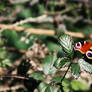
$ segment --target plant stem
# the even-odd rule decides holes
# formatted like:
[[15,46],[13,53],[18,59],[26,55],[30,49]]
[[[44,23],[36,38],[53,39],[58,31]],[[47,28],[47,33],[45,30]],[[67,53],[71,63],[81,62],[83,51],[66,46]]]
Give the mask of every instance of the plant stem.
[[5,78],[14,78],[21,79],[26,80],[24,79],[29,80],[29,77],[20,76],[13,74],[14,75],[10,75],[0,76],[0,77]]
[[63,88],[62,84],[62,80],[63,81],[67,73],[71,66],[72,62],[71,62],[68,67],[67,70],[64,75],[60,82],[61,83],[56,84],[61,86],[60,87],[61,92],[64,92],[62,86]]

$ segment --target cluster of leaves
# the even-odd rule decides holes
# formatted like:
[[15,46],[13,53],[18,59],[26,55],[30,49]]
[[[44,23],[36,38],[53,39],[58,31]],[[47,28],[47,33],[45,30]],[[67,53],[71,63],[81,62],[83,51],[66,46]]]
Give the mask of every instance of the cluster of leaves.
[[[71,63],[72,63],[71,68],[71,73],[75,76],[73,77],[78,78],[80,75],[80,67],[84,69],[86,71],[90,73],[92,73],[92,65],[88,63],[83,59],[79,59],[78,62],[79,63],[73,63],[74,58],[73,41],[80,41],[81,39],[75,39],[72,40],[70,36],[64,35],[62,35],[58,40],[57,36],[49,37],[51,36],[46,36],[34,35],[32,34],[30,35],[23,32],[16,33],[18,32],[14,31],[6,30],[2,33],[2,37],[0,40],[0,66],[5,68],[10,67],[11,67],[13,62],[17,59],[21,57],[22,54],[18,52],[8,52],[7,49],[12,47],[18,50],[26,50],[31,47],[34,43],[35,38],[37,38],[40,40],[48,47],[49,50],[52,54],[55,49],[57,53],[58,54],[46,56],[41,62],[43,70],[42,72],[36,71],[38,72],[34,72],[28,75],[30,78],[31,79],[27,81],[27,80],[24,81],[24,85],[25,85],[27,89],[34,88],[34,79],[36,82],[35,84],[37,89],[38,86],[38,90],[40,92],[58,92],[60,89],[60,85],[57,85],[58,82],[59,84],[63,78],[62,84],[64,92],[71,92],[89,90],[89,86],[81,81],[70,78],[64,78],[64,80],[62,75],[57,76],[59,70],[67,66]],[[3,2],[0,1],[0,8],[1,14],[0,19],[1,17],[2,21],[0,20],[1,23],[5,23],[5,24],[9,23],[13,23],[26,18],[32,17],[36,17],[46,13],[47,11],[47,15],[49,15],[53,18],[58,16],[57,12],[61,12],[68,8],[72,7],[71,8],[70,10],[62,14],[60,14],[61,17],[65,16],[65,19],[63,19],[57,23],[57,21],[52,22],[34,23],[23,24],[20,26],[27,28],[40,28],[51,29],[62,30],[58,27],[62,24],[64,24],[66,28],[67,29],[72,31],[81,32],[87,34],[92,33],[92,24],[90,23],[88,23],[87,19],[91,20],[92,18],[92,6],[82,3],[77,4],[79,3],[64,2],[63,4],[58,1],[58,0],[54,2],[53,0],[47,0],[47,2],[44,0],[37,0],[37,1],[32,4],[33,1],[36,1],[36,0],[28,0],[24,3],[11,3],[9,2],[13,0],[7,0],[7,2],[6,4],[6,0],[1,1]],[[19,71],[25,75],[26,77],[26,73],[24,71],[26,70],[26,66],[28,68],[26,64],[25,63],[22,70],[20,64],[18,70]],[[50,84],[46,82],[48,81],[46,80],[48,76],[51,76]],[[25,40],[21,41],[21,40],[24,36]],[[2,16],[6,18],[4,18],[2,20]],[[56,77],[52,77],[54,74],[55,76]],[[60,25],[56,25],[59,23],[60,23]],[[56,42],[59,40],[59,43]],[[60,35],[63,33],[61,32],[62,33],[58,35]],[[4,40],[1,39],[4,38]],[[88,39],[87,37],[86,41]],[[85,40],[86,39],[82,39],[83,40]],[[25,91],[23,90],[22,90],[23,92]],[[22,0],[17,0],[20,1]],[[60,0],[63,1],[65,0]],[[20,10],[19,12],[17,11]],[[53,13],[55,14],[50,14]],[[27,42],[28,40],[28,44]]]
[[[73,63],[74,56],[73,45],[71,37],[67,35],[64,35],[60,37],[59,40],[61,46],[66,55],[66,57],[62,57],[60,60],[60,58],[58,59],[56,55],[52,55],[45,57],[43,61],[42,60],[43,71],[45,75],[51,75],[56,73],[57,72],[59,71],[57,70],[63,67],[67,66],[67,64],[72,63],[71,67],[71,71],[76,79],[77,78],[78,78],[80,74],[80,69],[79,65],[88,72],[92,73],[92,65],[86,62],[85,60],[81,59],[79,60],[79,64],[75,63]],[[61,76],[56,76],[51,79],[51,83],[47,84],[45,81],[45,78],[39,73],[33,73],[29,75],[31,76],[29,77],[32,77],[38,80],[41,80],[42,81],[38,87],[39,92],[58,92],[58,91],[60,92],[60,86],[56,85],[55,84],[53,88],[52,84],[53,82],[56,83],[60,83],[63,77]],[[68,79],[64,78],[66,79],[63,79],[62,84],[64,91],[76,91],[83,90],[87,90],[90,88],[84,83],[83,85],[81,81],[74,80]],[[81,84],[82,84],[82,86],[78,85]]]
[[1,38],[0,41],[0,66],[2,67],[6,67],[6,66],[10,67],[11,65],[11,64],[10,60],[8,56],[8,52],[5,48],[1,48],[4,46],[5,40]]

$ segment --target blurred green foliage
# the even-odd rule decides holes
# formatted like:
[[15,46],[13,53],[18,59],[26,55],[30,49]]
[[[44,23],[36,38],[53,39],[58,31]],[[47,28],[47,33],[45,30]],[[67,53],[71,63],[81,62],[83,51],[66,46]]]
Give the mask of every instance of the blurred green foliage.
[[[29,63],[30,62],[25,63],[19,63],[21,64],[17,67],[19,75],[24,76],[24,75],[29,77],[29,80],[22,80],[24,86],[26,87],[27,91],[23,88],[16,91],[21,92],[30,92],[34,90],[36,87],[38,90],[38,92],[60,92],[59,87],[60,89],[60,85],[56,85],[56,83],[58,83],[62,80],[63,76],[63,74],[59,75],[58,70],[65,67],[69,65],[69,63],[73,63],[71,67],[71,73],[75,76],[73,77],[78,78],[80,75],[80,67],[81,67],[86,71],[90,73],[92,73],[92,65],[87,63],[82,59],[80,60],[78,64],[73,62],[74,60],[75,54],[73,48],[73,41],[76,42],[81,41],[88,40],[92,41],[89,37],[87,37],[83,39],[79,38],[75,38],[71,39],[71,37],[63,34],[66,31],[77,32],[81,32],[87,36],[92,33],[92,5],[88,3],[76,2],[70,2],[67,0],[54,0],[28,0],[23,2],[20,0],[15,0],[18,2],[14,2],[15,1],[13,0],[4,0],[0,1],[0,23],[3,24],[12,24],[24,19],[31,17],[35,18],[41,15],[47,14],[48,18],[46,22],[45,23],[42,19],[43,22],[32,22],[20,25],[21,27],[28,28],[33,28],[50,29],[55,30],[58,34],[54,36],[46,36],[42,35],[28,34],[24,32],[17,32],[14,30],[5,30],[1,33],[0,34],[0,67],[2,68],[6,68],[8,71],[8,68],[12,68],[12,64],[19,58],[23,55],[25,54],[16,51],[19,50],[29,50],[35,43],[35,39],[37,39],[43,43],[45,44],[48,49],[48,52],[53,55],[46,55],[43,59],[39,59],[39,57],[37,57],[33,56],[40,61],[39,62],[42,66],[43,70],[39,71],[34,71],[33,73],[27,74],[28,69],[30,68]],[[63,89],[66,92],[84,92],[92,89],[86,84],[81,81],[73,79],[74,78],[65,78],[62,83]],[[10,86],[18,84],[16,83],[22,81],[18,80],[17,82],[16,78]],[[49,75],[51,79],[49,83],[46,82],[46,77],[47,79]],[[15,51],[9,51],[8,48],[15,48]],[[80,54],[77,54],[77,56],[75,56],[80,58]],[[5,83],[6,80],[1,80]],[[62,36],[59,39],[58,36]],[[27,60],[22,61],[26,62]],[[60,32],[58,32],[59,29]],[[50,20],[52,19],[53,21]],[[64,25],[63,27],[61,26]]]

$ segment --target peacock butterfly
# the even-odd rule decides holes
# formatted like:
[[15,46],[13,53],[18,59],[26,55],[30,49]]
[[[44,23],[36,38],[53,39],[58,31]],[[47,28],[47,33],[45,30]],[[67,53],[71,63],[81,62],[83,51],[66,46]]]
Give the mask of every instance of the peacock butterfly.
[[79,42],[74,45],[74,49],[76,52],[76,50],[82,53],[84,56],[85,61],[87,61],[87,62],[92,64],[92,41],[82,41],[84,42]]

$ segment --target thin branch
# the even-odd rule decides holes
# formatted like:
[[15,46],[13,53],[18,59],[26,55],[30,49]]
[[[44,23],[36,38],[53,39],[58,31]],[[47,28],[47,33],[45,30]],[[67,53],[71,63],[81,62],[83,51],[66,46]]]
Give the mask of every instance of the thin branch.
[[30,0],[10,0],[8,1],[12,4],[21,3],[28,2]]
[[[13,30],[14,32],[14,30],[19,32],[22,31],[26,32],[27,33],[41,35],[45,35],[52,36],[56,35],[56,31],[54,30],[43,29],[33,28],[27,28],[16,26],[15,27],[11,25],[0,24],[0,28],[3,29],[1,28],[10,29],[12,31]],[[77,32],[65,31],[65,34],[69,35],[73,37],[80,38],[87,38],[85,37],[90,38],[92,39],[92,34],[86,35],[80,32]]]
[[63,85],[62,87],[62,82],[64,79],[67,73],[71,66],[72,62],[71,62],[68,67],[63,77],[60,82],[61,83],[57,83],[57,85],[60,85],[60,90],[63,91],[63,87],[62,89]]
[[34,18],[30,17],[26,19],[20,21],[13,24],[12,26],[16,26],[27,23],[32,22],[39,22],[40,24],[41,20],[44,20],[47,16],[48,15],[44,15]]
[[[11,27],[11,26],[14,27],[19,26],[19,25],[31,22],[39,22],[40,24],[41,20],[45,20],[43,19],[47,17],[47,15],[43,15],[35,18],[30,17],[26,19],[19,21],[15,23],[10,26],[10,24],[8,28]],[[0,32],[3,32],[6,28],[7,30],[7,27],[2,27],[4,28],[1,28]]]
[[21,76],[13,74],[12,75],[8,75],[0,76],[2,78],[12,78],[23,79],[24,81],[24,79],[28,80],[30,78],[28,77]]
[[64,79],[67,73],[71,66],[72,62],[71,62],[68,67],[68,68],[63,77],[61,80],[61,84]]
[[61,15],[65,13],[75,9],[79,7],[77,6],[73,6],[75,7],[68,7],[62,11],[50,12],[45,12],[46,15]]

